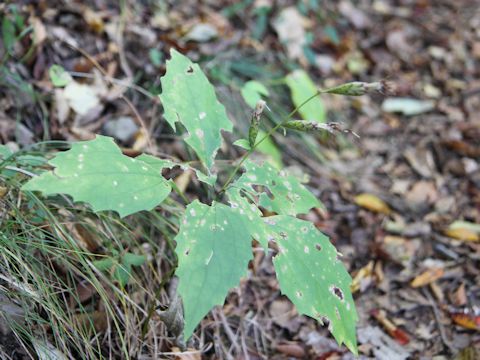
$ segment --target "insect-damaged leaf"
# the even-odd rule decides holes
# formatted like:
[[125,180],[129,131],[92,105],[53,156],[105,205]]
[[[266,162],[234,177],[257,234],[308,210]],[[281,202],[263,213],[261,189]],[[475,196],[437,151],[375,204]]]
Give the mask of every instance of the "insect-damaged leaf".
[[119,213],[123,217],[142,210],[149,210],[159,204],[167,197],[171,190],[169,182],[161,176],[162,166],[153,166],[147,162],[125,156],[111,138],[98,135],[94,140],[74,143],[71,149],[65,152],[60,152],[48,163],[56,168],[32,179],[24,185],[22,189],[28,191],[40,191],[46,195],[57,194],[68,194],[76,201],[82,201],[90,204],[94,211],[113,210]]
[[209,170],[212,166],[215,156],[221,144],[221,129],[232,131],[232,124],[226,114],[224,106],[218,102],[214,89],[198,65],[193,63],[186,57],[172,49],[171,58],[167,63],[167,70],[165,76],[161,79],[162,91],[160,97],[164,110],[164,117],[174,130],[176,121],[182,122],[188,133],[185,142],[192,147],[200,159]]
[[[232,184],[232,187],[242,189],[247,193],[259,195],[260,199],[258,204],[269,210],[284,215],[295,215],[305,213],[314,207],[323,207],[320,201],[294,177],[278,171],[268,164],[259,165],[250,161],[246,161],[244,166],[246,171],[236,182]],[[266,187],[270,191],[271,196],[265,192],[255,190],[251,185],[258,185]]]
[[229,289],[238,285],[241,277],[246,275],[248,263],[252,257],[251,242],[252,238],[248,230],[249,218],[241,214],[239,208],[234,208],[218,203],[214,203],[210,206],[195,201],[188,205],[178,234],[176,238],[177,246],[178,266],[176,274],[179,278],[178,291],[183,301],[185,322],[184,333],[185,338],[188,339],[199,322],[214,306],[223,304]]
[[329,329],[339,344],[344,343],[353,353],[357,353],[355,325],[358,319],[350,289],[351,278],[341,262],[337,259],[338,253],[326,236],[316,229],[312,223],[288,216],[272,216],[264,219],[265,224],[269,225],[271,232],[275,233],[275,239],[279,248],[279,253],[273,260],[281,290],[295,305],[298,311],[321,322],[327,318],[329,322]]

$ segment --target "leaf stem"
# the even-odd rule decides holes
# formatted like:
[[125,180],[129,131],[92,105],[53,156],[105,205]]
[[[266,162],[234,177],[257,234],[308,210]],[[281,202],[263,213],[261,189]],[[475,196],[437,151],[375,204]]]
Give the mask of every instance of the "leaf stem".
[[169,182],[170,183],[173,189],[182,199],[185,203],[185,204],[189,204],[190,202],[183,192],[182,191],[173,180]]
[[266,135],[259,140],[248,152],[244,154],[240,161],[231,173],[226,181],[220,190],[218,194],[222,194],[227,188],[233,180],[233,179],[243,164],[255,150],[264,140],[270,136],[277,130],[286,122],[290,120],[297,111],[306,104],[319,95],[325,91],[322,90],[317,90],[317,92],[308,98],[303,102],[299,105],[291,112],[279,123],[269,130]]

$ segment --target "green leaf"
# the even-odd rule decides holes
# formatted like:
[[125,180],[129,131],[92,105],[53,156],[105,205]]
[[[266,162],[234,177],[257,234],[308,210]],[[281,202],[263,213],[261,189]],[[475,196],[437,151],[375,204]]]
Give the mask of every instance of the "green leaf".
[[184,164],[175,163],[169,160],[164,159],[160,159],[150,155],[143,154],[139,156],[138,155],[137,159],[144,161],[155,167],[160,168],[168,168],[170,169],[178,165],[182,170],[190,170],[194,171],[199,181],[203,182],[211,186],[215,184],[217,179],[217,175],[205,175],[204,173],[197,169]]
[[190,337],[198,323],[214,306],[223,304],[229,289],[237,285],[241,277],[246,275],[248,262],[252,259],[251,236],[248,231],[248,217],[240,215],[240,208],[234,208],[215,202],[210,206],[201,203],[196,200],[187,206],[186,212],[176,239],[177,244],[176,251],[178,258],[178,266],[176,274],[179,278],[178,291],[183,301],[185,322],[184,335],[186,339]]
[[11,149],[7,146],[5,145],[1,145],[0,143],[0,157],[3,159],[9,158],[13,153]]
[[164,59],[163,58],[163,53],[159,51],[159,50],[155,48],[151,48],[149,51],[149,57],[152,64],[156,67],[160,67],[162,64]]
[[96,260],[98,261],[93,261],[94,266],[101,271],[107,271],[113,267],[114,263],[113,259],[111,258],[104,258],[106,259]]
[[[310,97],[318,92],[317,86],[315,84],[304,70],[295,70],[286,76],[285,81],[291,92],[292,101],[297,108],[299,106]],[[325,108],[322,100],[317,96],[301,107],[298,111],[304,120],[317,121],[321,123],[325,122],[326,117]]]
[[248,232],[251,236],[261,244],[266,252],[268,249],[268,241],[271,237],[271,234],[266,230],[268,230],[263,223],[262,214],[258,207],[255,203],[253,194],[250,194],[242,189],[234,187],[230,187],[226,192],[226,195],[231,208],[238,211],[239,216],[244,217],[246,222],[244,230]]
[[55,87],[63,87],[65,86],[72,81],[72,79],[71,75],[67,72],[66,72],[62,66],[55,64],[49,68],[49,76],[52,82]]
[[111,138],[98,135],[94,140],[74,143],[71,149],[65,152],[59,153],[48,163],[56,169],[44,173],[32,179],[21,188],[25,191],[40,191],[46,195],[57,194],[68,194],[76,201],[82,201],[90,204],[94,211],[113,210],[119,213],[121,217],[143,210],[150,210],[160,203],[167,197],[171,190],[169,182],[161,176],[162,167],[154,166],[144,161],[125,156]]
[[[259,144],[256,149],[259,152],[267,156],[267,161],[271,164],[277,169],[283,168],[282,155],[280,151],[272,139],[268,137]],[[267,133],[260,129],[256,139],[262,139]]]
[[245,139],[237,139],[233,144],[233,145],[238,146],[246,150],[250,150],[251,148],[249,142],[249,140]]
[[2,37],[5,48],[7,52],[11,52],[14,44],[16,40],[16,32],[15,25],[8,17],[4,16],[2,22]]
[[246,103],[253,109],[255,109],[257,102],[262,99],[262,96],[267,97],[269,96],[269,92],[267,88],[261,83],[254,80],[252,80],[245,83],[241,89],[241,94]]
[[[264,207],[270,211],[285,215],[294,215],[306,213],[313,207],[323,207],[320,201],[294,177],[283,172],[278,173],[271,165],[259,165],[251,161],[246,161],[244,165],[246,172],[231,186],[245,190],[248,193],[259,196],[259,205]],[[258,191],[253,188],[253,185],[260,185],[268,188],[272,196],[263,191]]]
[[171,54],[171,59],[167,61],[167,71],[161,82],[163,91],[160,97],[164,110],[164,117],[174,130],[176,121],[182,122],[188,133],[185,142],[192,147],[200,159],[210,171],[217,152],[221,144],[221,129],[231,131],[233,126],[226,114],[224,106],[218,102],[214,89],[198,65],[193,63],[186,57],[172,49]]
[[33,167],[40,166],[44,165],[47,161],[44,157],[40,156],[30,155],[21,155],[23,156],[18,156],[16,159],[19,165],[24,166],[29,166]]
[[144,264],[146,260],[146,256],[144,255],[139,255],[126,252],[122,257],[122,262],[125,266],[126,265],[140,266]]
[[147,258],[143,255],[138,255],[131,253],[126,252],[121,258],[120,263],[115,256],[107,258],[100,260],[94,261],[93,264],[100,270],[105,272],[109,272],[112,277],[122,286],[127,285],[131,277],[132,270],[132,266],[139,266],[144,264]]
[[356,334],[355,328],[358,318],[350,288],[352,279],[341,262],[337,258],[339,254],[326,236],[316,229],[314,225],[310,222],[287,216],[273,216],[265,219],[265,223],[270,226],[271,231],[276,233],[275,239],[279,248],[279,253],[273,260],[281,290],[295,305],[299,313],[307,315],[321,322],[326,318],[329,322],[329,329],[339,344],[344,343],[353,353],[357,355]]
[[130,264],[119,264],[114,268],[113,273],[113,279],[115,279],[122,287],[128,284],[129,281],[131,277],[132,267]]

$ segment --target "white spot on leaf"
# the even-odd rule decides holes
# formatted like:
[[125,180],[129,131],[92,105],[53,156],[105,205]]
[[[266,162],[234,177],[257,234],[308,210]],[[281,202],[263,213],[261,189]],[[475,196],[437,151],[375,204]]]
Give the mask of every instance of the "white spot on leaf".
[[205,265],[209,265],[210,262],[213,256],[213,252],[212,250],[208,258],[206,259],[205,264]]

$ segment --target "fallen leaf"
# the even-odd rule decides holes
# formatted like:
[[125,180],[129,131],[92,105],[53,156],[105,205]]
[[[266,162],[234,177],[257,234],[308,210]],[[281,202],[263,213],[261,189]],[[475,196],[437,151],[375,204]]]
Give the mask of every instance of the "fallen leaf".
[[138,131],[138,127],[132,117],[123,116],[116,119],[113,119],[106,122],[103,128],[105,132],[105,134],[121,141],[127,142],[132,139],[137,132]]
[[415,208],[432,204],[438,199],[438,193],[436,189],[435,183],[431,181],[417,181],[412,187],[406,194],[406,199],[409,204]]
[[479,234],[473,231],[469,228],[463,227],[454,227],[450,226],[449,228],[444,231],[444,234],[449,237],[459,240],[470,242],[476,242],[480,241],[480,237]]
[[442,268],[430,268],[425,271],[421,274],[414,278],[410,285],[415,288],[421,287],[429,284],[441,278],[444,274],[444,269]]
[[274,323],[284,328],[289,328],[290,321],[292,320],[292,316],[296,313],[291,302],[285,299],[278,299],[273,301],[269,309],[269,313],[271,318]]
[[84,84],[81,84],[75,81],[70,81],[65,87],[64,91],[64,95],[68,102],[70,106],[77,114],[81,115],[85,115],[92,109],[101,104],[96,93],[92,87]]
[[36,17],[32,17],[30,21],[33,28],[33,40],[35,45],[39,45],[43,43],[47,37],[47,32],[44,25],[40,19]]
[[56,109],[57,117],[59,124],[64,124],[68,117],[70,113],[70,107],[68,102],[64,94],[64,90],[62,89],[55,89],[54,96],[54,105]]
[[408,239],[403,237],[387,235],[385,236],[381,245],[381,251],[387,255],[389,259],[401,264],[405,267],[407,267],[410,265],[415,253],[417,252],[420,247],[420,242],[416,239]]
[[405,360],[409,358],[411,354],[408,348],[402,347],[400,344],[393,340],[378,327],[368,326],[357,330],[359,342],[364,344],[367,343],[373,345],[372,349],[375,359],[382,360]]
[[305,26],[308,22],[308,20],[304,18],[294,6],[291,6],[283,9],[278,16],[274,19],[272,24],[279,37],[281,43],[286,47],[288,56],[291,59],[299,59],[304,57],[304,47],[306,44],[306,37]]
[[376,309],[372,311],[372,316],[383,326],[390,336],[396,340],[399,344],[403,345],[407,345],[410,341],[408,334],[397,326],[390,320],[388,319],[384,310]]
[[84,21],[88,24],[89,28],[98,34],[104,33],[103,32],[105,28],[105,25],[102,18],[98,12],[86,7],[83,13]]
[[217,37],[218,37],[218,32],[216,28],[212,25],[207,23],[199,23],[194,25],[184,37],[183,39],[198,42],[207,42]]
[[275,349],[280,352],[287,356],[297,358],[304,358],[306,354],[304,348],[300,345],[297,343],[292,342],[288,343],[284,343],[276,345]]
[[436,102],[429,100],[420,100],[408,98],[390,98],[385,100],[382,104],[382,110],[386,112],[397,112],[407,116],[411,116],[420,114],[433,110]]
[[39,360],[68,360],[67,356],[65,355],[58,349],[52,344],[46,341],[41,340],[37,339],[33,339],[32,343]]
[[374,262],[370,261],[368,264],[363,267],[356,273],[354,277],[351,285],[351,289],[352,293],[354,293],[360,290],[363,292],[367,286],[371,284],[373,281],[373,276],[372,278],[374,267]]
[[91,313],[82,313],[74,315],[74,319],[80,327],[85,327],[86,329],[90,329],[92,325],[97,332],[103,331],[107,328],[108,324],[108,320],[107,315],[104,311],[95,311]]
[[181,349],[177,347],[173,347],[171,351],[175,356],[175,360],[201,360],[202,358],[202,352],[195,349],[192,349],[188,348],[187,351],[181,351]]
[[382,200],[373,194],[363,193],[355,196],[354,201],[357,205],[371,211],[388,215],[391,213],[391,210],[387,204]]
[[460,310],[454,309],[449,311],[453,321],[458,325],[462,327],[467,329],[480,331],[480,313],[477,308],[476,310],[466,308]]
[[146,129],[142,128],[141,128],[136,132],[135,136],[135,140],[132,146],[132,149],[139,152],[144,152],[144,151],[147,147],[149,143],[149,134],[148,134]]
[[363,11],[354,6],[350,1],[341,1],[338,8],[342,15],[346,17],[353,26],[357,29],[363,29],[371,27],[372,23],[370,19],[366,15]]
[[454,301],[455,305],[460,306],[464,306],[466,305],[468,300],[467,297],[466,287],[464,282],[463,281],[454,293]]

